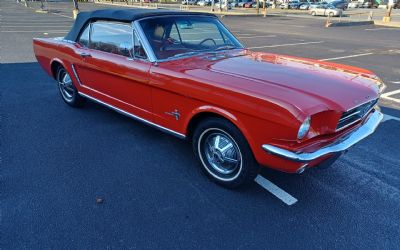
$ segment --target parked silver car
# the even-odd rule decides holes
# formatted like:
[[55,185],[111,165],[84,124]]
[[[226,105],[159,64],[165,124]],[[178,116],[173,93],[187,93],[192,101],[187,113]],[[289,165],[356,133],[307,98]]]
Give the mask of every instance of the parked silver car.
[[182,5],[195,5],[197,1],[198,0],[183,0],[182,3]]
[[335,8],[334,6],[330,5],[323,6],[321,5],[310,9],[309,12],[312,16],[332,16],[330,17],[337,16],[342,16],[343,12],[343,10]]

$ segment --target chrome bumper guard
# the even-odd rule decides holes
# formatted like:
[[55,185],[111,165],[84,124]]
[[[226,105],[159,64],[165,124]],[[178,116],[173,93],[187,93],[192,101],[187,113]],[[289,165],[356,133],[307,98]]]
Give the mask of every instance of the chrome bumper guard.
[[318,150],[314,152],[306,153],[296,153],[291,151],[267,144],[262,145],[262,147],[265,151],[269,153],[292,161],[301,162],[309,162],[319,158],[328,154],[337,153],[344,151],[360,141],[373,133],[381,122],[383,118],[383,114],[376,109],[370,116],[367,121],[365,121],[363,125],[348,134],[345,135],[333,143]]

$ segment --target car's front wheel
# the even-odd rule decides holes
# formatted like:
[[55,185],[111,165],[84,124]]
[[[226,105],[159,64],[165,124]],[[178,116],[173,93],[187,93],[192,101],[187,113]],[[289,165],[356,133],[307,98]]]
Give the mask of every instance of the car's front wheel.
[[228,121],[221,118],[210,118],[199,124],[193,134],[193,149],[196,156],[199,160],[205,173],[214,181],[219,184],[229,188],[235,188],[254,179],[258,173],[259,167],[245,138],[237,127]]
[[71,78],[67,71],[66,71],[64,67],[60,66],[57,71],[57,77],[56,79],[58,83],[58,87],[63,100],[69,105],[73,107],[80,107],[84,105],[85,101],[85,99],[81,96],[79,94],[73,83]]
[[316,16],[316,12],[314,11],[312,11],[311,14],[312,16]]

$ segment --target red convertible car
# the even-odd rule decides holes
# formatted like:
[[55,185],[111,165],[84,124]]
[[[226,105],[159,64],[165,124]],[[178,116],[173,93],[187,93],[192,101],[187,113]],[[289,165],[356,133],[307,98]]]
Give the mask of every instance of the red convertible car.
[[255,178],[261,165],[290,173],[302,173],[305,169],[321,165],[329,165],[350,147],[374,132],[383,117],[376,104],[384,84],[373,72],[364,69],[315,60],[267,53],[253,52],[245,48],[213,14],[157,10],[114,9],[80,13],[70,32],[63,38],[38,38],[33,41],[34,52],[38,61],[45,71],[57,81],[61,97],[69,106],[80,107],[89,99],[116,111],[181,138],[186,138],[192,143],[194,152],[206,174],[216,182],[227,187],[236,187]]

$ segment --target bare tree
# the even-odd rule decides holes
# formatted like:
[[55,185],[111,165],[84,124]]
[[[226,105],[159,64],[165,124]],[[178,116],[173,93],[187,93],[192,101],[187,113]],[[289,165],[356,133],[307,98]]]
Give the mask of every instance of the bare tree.
[[260,4],[259,0],[256,1],[256,6],[257,14],[259,14],[259,8],[260,10],[259,6],[260,8]]
[[75,20],[79,12],[78,0],[72,0],[73,2],[74,7],[72,13],[73,11],[73,16]]
[[79,11],[78,2],[77,0],[71,0],[73,1],[74,9]]

